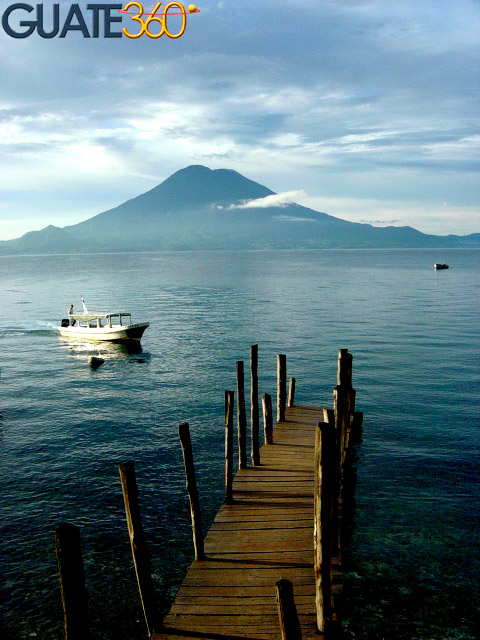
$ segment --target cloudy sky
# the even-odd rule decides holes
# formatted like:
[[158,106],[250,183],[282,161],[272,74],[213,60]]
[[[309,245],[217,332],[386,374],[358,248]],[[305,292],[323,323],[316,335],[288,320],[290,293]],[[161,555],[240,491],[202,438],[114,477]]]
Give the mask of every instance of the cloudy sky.
[[[0,240],[51,224],[62,226],[78,222],[150,189],[175,171],[191,164],[203,164],[212,168],[231,168],[264,185],[307,206],[347,219],[377,224],[410,225],[427,232],[442,234],[480,231],[478,155],[480,0],[197,0],[200,13],[189,17],[185,35],[176,40],[142,38],[86,39],[79,33],[69,32],[65,38],[42,39],[35,33],[24,39],[12,39],[0,28]],[[71,2],[61,1],[61,22],[65,17]],[[51,14],[52,1],[44,0],[45,16]],[[1,14],[14,1],[0,0]],[[91,24],[90,13],[85,10],[86,24]],[[126,17],[123,25],[135,31]]]

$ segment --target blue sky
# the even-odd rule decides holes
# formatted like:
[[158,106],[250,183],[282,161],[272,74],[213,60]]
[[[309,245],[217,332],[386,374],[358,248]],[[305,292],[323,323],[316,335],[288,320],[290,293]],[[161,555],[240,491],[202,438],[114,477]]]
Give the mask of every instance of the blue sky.
[[[279,193],[294,191],[297,202],[342,218],[376,224],[410,225],[426,232],[442,234],[480,232],[479,179],[479,83],[480,2],[476,0],[348,0],[336,1],[306,0],[198,0],[201,13],[189,17],[186,32],[180,39],[84,39],[80,33],[68,33],[65,39],[11,38],[0,29],[0,240],[51,224],[63,226],[83,220],[154,187],[175,171],[190,164],[203,164],[212,168],[232,168]],[[72,2],[60,2],[63,18]],[[0,0],[1,14],[12,2]],[[47,16],[52,2],[43,2]]]

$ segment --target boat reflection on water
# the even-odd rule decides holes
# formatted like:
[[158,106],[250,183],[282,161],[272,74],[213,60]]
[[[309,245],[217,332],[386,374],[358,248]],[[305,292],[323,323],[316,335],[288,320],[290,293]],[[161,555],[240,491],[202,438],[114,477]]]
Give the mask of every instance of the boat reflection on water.
[[[132,359],[140,363],[150,360],[150,353],[143,350],[140,341],[134,340],[122,343],[104,342],[100,342],[83,341],[69,338],[61,335],[59,339],[62,348],[68,348],[71,356],[83,358],[87,359],[92,356],[100,357],[106,360],[111,360]],[[137,356],[141,354],[140,358],[131,358],[128,356]]]

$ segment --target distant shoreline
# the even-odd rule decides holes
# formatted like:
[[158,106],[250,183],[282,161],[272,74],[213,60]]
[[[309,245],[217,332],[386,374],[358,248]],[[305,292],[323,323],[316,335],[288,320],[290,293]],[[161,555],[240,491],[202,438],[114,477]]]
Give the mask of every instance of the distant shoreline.
[[120,251],[93,251],[62,253],[21,253],[23,254],[10,253],[0,254],[0,258],[43,257],[99,256],[106,255],[125,255],[184,254],[227,253],[262,253],[327,252],[338,252],[367,251],[388,252],[399,251],[397,252],[414,251],[480,251],[480,244],[479,246],[435,247],[342,247],[308,248],[234,249],[172,249],[145,251],[140,250]]

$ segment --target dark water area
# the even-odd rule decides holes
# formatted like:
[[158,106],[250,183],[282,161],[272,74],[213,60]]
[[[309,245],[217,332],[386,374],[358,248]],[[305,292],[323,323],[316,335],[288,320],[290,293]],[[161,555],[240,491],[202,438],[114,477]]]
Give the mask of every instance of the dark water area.
[[[135,640],[146,637],[126,527],[117,463],[135,460],[143,518],[161,608],[167,609],[194,554],[177,424],[190,422],[205,533],[223,500],[224,389],[235,389],[235,360],[245,359],[248,373],[249,344],[259,343],[259,391],[276,394],[276,353],[287,353],[289,375],[297,377],[297,402],[331,406],[338,347],[353,352],[357,407],[365,413],[363,441],[358,450],[356,508],[348,559],[343,619],[346,639],[446,640],[479,638],[479,508],[480,250],[360,251],[179,253],[0,258],[0,636],[2,640],[62,638],[63,624],[53,531],[64,520],[80,526],[94,638]],[[150,321],[139,352],[130,352],[121,346],[65,341],[54,330],[72,301],[78,310],[82,294],[90,307],[131,311],[136,321]],[[89,356],[100,354],[106,361],[96,372],[88,366]],[[451,269],[435,273],[433,262],[449,262]]]

